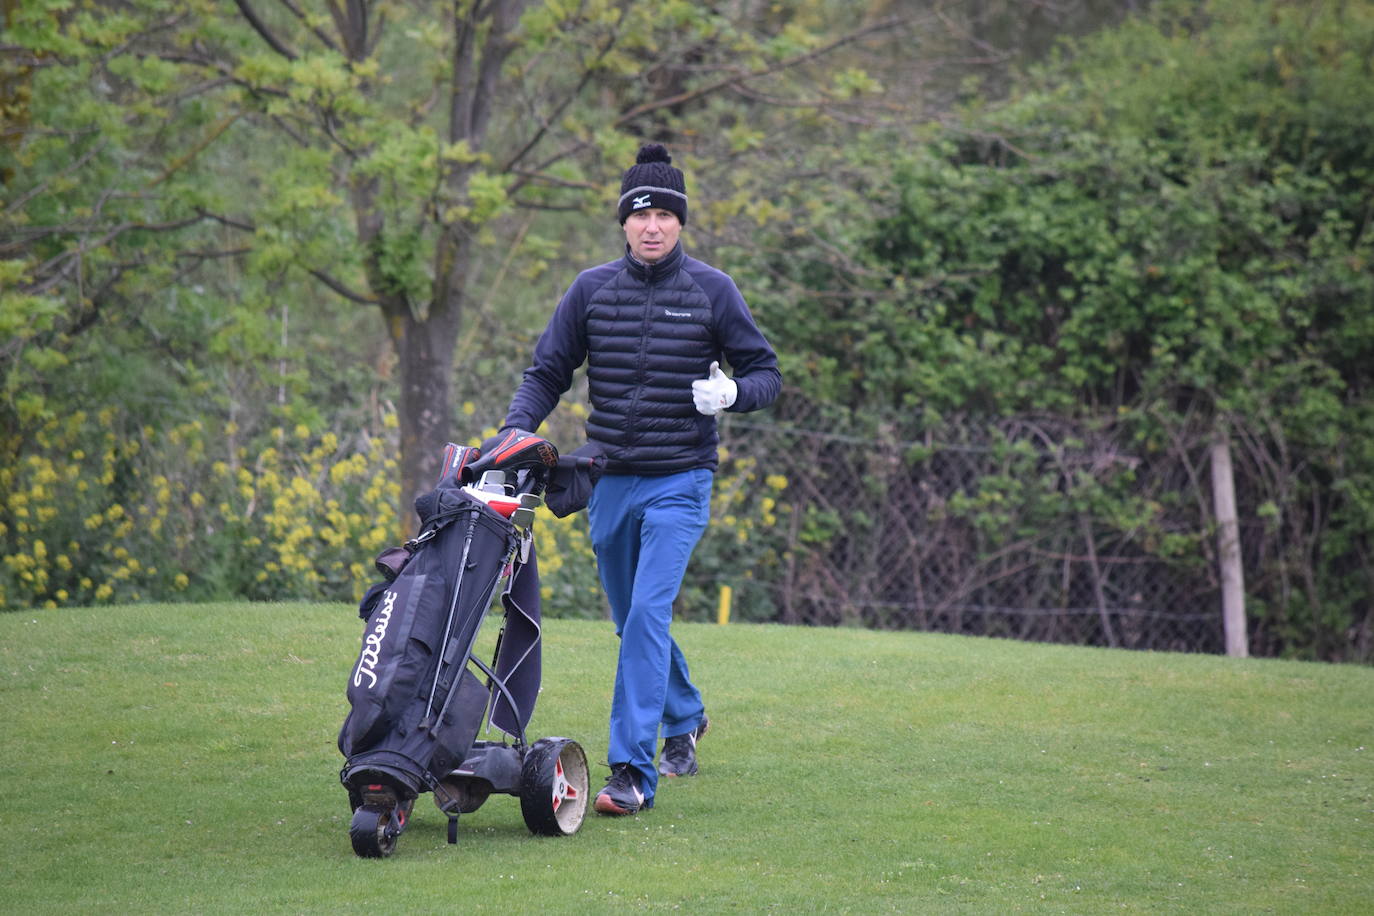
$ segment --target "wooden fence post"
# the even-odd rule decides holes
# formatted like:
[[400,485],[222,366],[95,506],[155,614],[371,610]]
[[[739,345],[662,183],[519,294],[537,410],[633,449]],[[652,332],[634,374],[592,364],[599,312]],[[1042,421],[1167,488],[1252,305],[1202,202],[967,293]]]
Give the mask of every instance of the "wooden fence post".
[[1210,458],[1214,508],[1217,521],[1217,533],[1222,599],[1222,610],[1225,650],[1228,657],[1248,657],[1248,645],[1244,601],[1244,582],[1231,455],[1228,437],[1224,431],[1218,433],[1211,447]]

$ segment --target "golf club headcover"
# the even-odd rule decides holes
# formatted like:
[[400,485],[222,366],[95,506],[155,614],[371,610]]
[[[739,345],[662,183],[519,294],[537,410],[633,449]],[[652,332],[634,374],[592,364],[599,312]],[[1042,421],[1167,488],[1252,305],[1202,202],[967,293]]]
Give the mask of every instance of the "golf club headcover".
[[547,440],[533,433],[515,428],[508,428],[485,440],[480,447],[480,457],[468,465],[468,472],[472,479],[480,478],[483,473],[489,470],[514,471],[524,469],[550,471],[558,464],[558,450]]
[[447,481],[451,481],[455,484],[461,484],[467,482],[465,474],[468,468],[481,454],[480,449],[468,446],[460,446],[451,442],[446,444],[443,455],[441,471],[435,487],[442,485]]

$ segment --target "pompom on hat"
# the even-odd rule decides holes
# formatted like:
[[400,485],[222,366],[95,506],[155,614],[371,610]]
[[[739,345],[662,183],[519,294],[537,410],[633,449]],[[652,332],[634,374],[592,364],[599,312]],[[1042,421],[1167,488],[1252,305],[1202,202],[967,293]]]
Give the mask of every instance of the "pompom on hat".
[[651,208],[660,208],[674,213],[683,226],[687,223],[687,195],[682,171],[671,165],[671,157],[663,145],[651,142],[642,146],[638,152],[635,164],[624,172],[618,204],[619,222],[623,225],[631,212]]

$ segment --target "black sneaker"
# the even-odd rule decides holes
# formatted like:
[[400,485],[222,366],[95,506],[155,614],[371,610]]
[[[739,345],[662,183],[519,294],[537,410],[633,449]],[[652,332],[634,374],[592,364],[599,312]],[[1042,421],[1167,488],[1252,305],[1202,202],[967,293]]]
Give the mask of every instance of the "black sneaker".
[[694,731],[665,739],[658,770],[661,775],[672,778],[697,774],[699,769],[695,752],[696,742],[708,732],[709,718],[703,714],[700,724]]
[[612,764],[612,773],[605,786],[595,798],[594,807],[598,813],[608,815],[634,815],[644,806],[645,798],[639,784],[639,775],[637,770],[628,764]]

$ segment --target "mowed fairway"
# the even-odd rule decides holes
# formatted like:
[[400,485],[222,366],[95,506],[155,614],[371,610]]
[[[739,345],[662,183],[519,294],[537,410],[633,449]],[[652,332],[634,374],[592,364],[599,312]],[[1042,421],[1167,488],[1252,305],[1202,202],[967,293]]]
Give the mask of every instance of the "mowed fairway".
[[[590,818],[576,837],[543,840],[527,833],[516,799],[497,795],[462,821],[458,846],[447,845],[445,820],[426,795],[392,859],[360,860],[351,851],[335,735],[345,713],[344,688],[362,630],[352,608],[341,605],[217,604],[10,613],[0,617],[0,712],[5,780],[0,812],[3,910],[16,913],[183,913],[607,912],[678,909],[689,912],[928,912],[1353,913],[1374,911],[1374,669],[1297,663],[1106,651],[931,635],[753,626],[678,625],[675,629],[706,697],[713,727],[701,747],[702,774],[662,786],[656,809],[633,819]],[[616,646],[607,622],[547,621],[544,688],[530,736],[565,735],[582,741],[593,764],[593,791],[604,780],[605,727]]]

